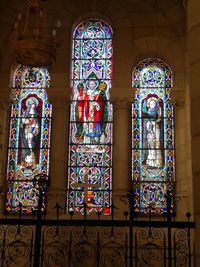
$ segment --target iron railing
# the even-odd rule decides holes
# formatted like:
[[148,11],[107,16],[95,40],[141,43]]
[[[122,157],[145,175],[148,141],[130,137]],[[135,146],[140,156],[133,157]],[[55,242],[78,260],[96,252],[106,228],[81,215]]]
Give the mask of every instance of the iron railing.
[[190,213],[186,213],[186,221],[176,221],[175,213],[168,212],[161,217],[156,217],[149,213],[148,217],[142,217],[132,211],[132,207],[127,211],[124,212],[122,221],[114,218],[113,214],[107,220],[99,211],[96,215],[96,219],[90,219],[90,216],[82,216],[81,219],[74,219],[74,215],[71,211],[69,219],[61,219],[59,215],[60,206],[56,203],[56,212],[57,216],[53,219],[46,219],[39,207],[36,215],[31,218],[21,218],[22,215],[19,209],[19,218],[11,218],[6,215],[0,221],[0,267],[87,267],[139,267],[152,266],[177,267],[181,266],[188,267],[194,266],[194,258],[193,235],[194,222],[190,222]]

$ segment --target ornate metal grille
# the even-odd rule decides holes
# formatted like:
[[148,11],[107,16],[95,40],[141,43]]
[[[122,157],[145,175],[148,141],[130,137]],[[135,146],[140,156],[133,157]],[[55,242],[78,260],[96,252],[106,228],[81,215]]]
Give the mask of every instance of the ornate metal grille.
[[[42,204],[42,193],[39,199],[38,212],[34,215],[32,219],[28,218],[22,219],[19,206],[19,219],[8,218],[8,213],[0,222],[0,267],[80,267],[84,266],[91,267],[131,267],[158,266],[171,267],[180,266],[189,267],[194,266],[194,259],[192,241],[194,222],[190,222],[190,213],[186,213],[187,221],[178,222],[174,213],[169,212],[158,218],[149,213],[149,217],[144,218],[133,212],[132,195],[129,199],[130,203],[130,210],[124,212],[124,219],[120,220],[115,219],[114,208],[112,215],[109,219],[104,220],[105,216],[98,211],[96,215],[96,219],[90,219],[91,217],[87,215],[87,207],[85,207],[85,214],[78,220],[74,218],[74,214],[72,211],[68,216],[69,219],[60,219],[60,206],[56,203],[57,219],[46,219],[41,212]],[[167,202],[170,208],[170,198]]]

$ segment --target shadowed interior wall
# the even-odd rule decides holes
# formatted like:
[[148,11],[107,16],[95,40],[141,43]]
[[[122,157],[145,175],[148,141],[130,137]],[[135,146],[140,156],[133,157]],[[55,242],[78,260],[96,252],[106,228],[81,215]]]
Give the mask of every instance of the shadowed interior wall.
[[[48,217],[54,216],[52,209],[56,201],[64,204],[66,189],[67,170],[69,102],[71,93],[70,82],[70,65],[72,38],[72,32],[74,28],[82,19],[91,18],[101,18],[109,22],[113,30],[113,67],[113,81],[110,93],[114,108],[114,144],[113,167],[113,201],[120,209],[116,211],[116,217],[120,218],[121,211],[127,209],[127,204],[120,202],[120,196],[127,193],[130,188],[131,170],[131,103],[134,99],[134,91],[131,84],[131,78],[134,67],[142,60],[149,57],[155,57],[164,60],[172,69],[174,76],[174,85],[172,89],[172,96],[175,106],[175,138],[176,160],[176,209],[179,220],[183,217],[187,211],[193,212],[193,203],[198,202],[199,175],[198,152],[199,143],[198,130],[198,91],[199,67],[198,63],[199,53],[198,47],[199,25],[198,14],[194,14],[198,7],[194,0],[189,0],[188,13],[188,33],[186,29],[186,10],[183,6],[181,1],[165,0],[156,2],[152,0],[144,1],[139,0],[113,1],[93,1],[85,0],[83,5],[82,0],[72,1],[60,0],[56,2],[48,0],[47,2],[49,33],[54,28],[57,20],[61,20],[61,27],[58,31],[57,37],[63,43],[57,52],[56,61],[49,70],[52,78],[51,86],[48,90],[49,101],[53,104],[53,119],[51,149],[50,172],[51,183],[48,194],[49,199],[48,206]],[[7,151],[7,146],[9,123],[10,93],[11,67],[13,63],[9,50],[9,45],[14,23],[17,18],[17,14],[25,12],[25,1],[19,2],[15,1],[2,1],[1,8],[0,49],[0,97],[1,101],[0,112],[0,185],[1,191],[5,191]],[[192,189],[192,182],[194,182],[195,193],[193,200]],[[190,128],[193,136],[191,156],[191,143]],[[198,209],[195,203],[195,215],[199,214]],[[192,180],[191,163],[193,167],[194,175]],[[189,50],[187,50],[187,42],[189,42]],[[3,204],[1,204],[1,212],[3,212]],[[63,219],[66,216],[63,210]],[[187,76],[190,71],[190,77]],[[198,216],[196,218],[198,225]]]

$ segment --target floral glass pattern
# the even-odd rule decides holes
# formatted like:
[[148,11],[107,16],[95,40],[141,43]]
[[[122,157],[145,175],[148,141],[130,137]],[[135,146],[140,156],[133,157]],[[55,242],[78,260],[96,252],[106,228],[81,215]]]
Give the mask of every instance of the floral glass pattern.
[[[51,121],[52,107],[48,100],[46,90],[49,86],[50,82],[50,76],[46,68],[40,68],[24,67],[20,65],[15,71],[13,79],[13,87],[12,91],[14,96],[13,103],[11,109],[9,143],[7,173],[7,193],[6,210],[9,212],[17,212],[21,208],[22,213],[30,213],[37,208],[38,202],[38,190],[37,186],[34,186],[33,180],[36,175],[40,174],[49,175],[49,163],[50,141]],[[45,201],[43,204],[43,210],[45,207]]]
[[174,128],[173,105],[170,97],[170,93],[172,85],[172,73],[169,67],[163,61],[156,59],[148,59],[143,61],[137,66],[133,72],[133,87],[135,90],[135,100],[132,106],[132,177],[134,192],[134,211],[142,213],[146,213],[150,211],[154,213],[162,213],[167,211],[167,202],[166,195],[170,193],[171,197],[171,209],[173,209],[173,200],[175,173],[174,144]]
[[95,19],[91,19],[80,23],[74,31],[73,37],[72,60],[72,99],[70,109],[69,159],[68,162],[68,187],[67,210],[83,213],[86,209],[88,213],[100,211],[106,214],[111,214],[111,193],[112,171],[112,148],[113,108],[110,102],[109,90],[111,86],[112,68],[112,30],[105,22]]

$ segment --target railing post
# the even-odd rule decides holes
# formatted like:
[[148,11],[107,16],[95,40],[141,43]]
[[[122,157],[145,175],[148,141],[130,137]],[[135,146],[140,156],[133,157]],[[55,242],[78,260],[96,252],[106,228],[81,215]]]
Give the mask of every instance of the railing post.
[[189,212],[186,214],[188,221],[188,227],[187,231],[188,243],[188,251],[189,263],[189,267],[193,266],[191,264],[191,255],[192,257],[191,252],[191,237],[189,224],[191,215]]
[[131,267],[133,267],[133,221],[134,215],[133,217],[134,209],[134,194],[132,190],[130,191],[129,200],[130,214],[130,218],[129,235],[129,248],[130,252],[129,265]]
[[168,225],[167,223],[168,231],[168,261],[169,265],[167,266],[172,267],[172,248],[171,231],[171,195],[169,191],[167,191],[167,221]]
[[40,261],[41,257],[40,253],[41,249],[41,232],[42,228],[41,225],[42,215],[43,197],[44,190],[48,188],[48,176],[44,174],[40,174],[35,176],[33,182],[35,187],[38,188],[38,194],[39,194],[38,198],[38,202],[37,219],[35,233],[34,255],[34,262],[33,266],[36,267],[40,267]]
[[34,267],[39,267],[40,265],[40,253],[41,237],[41,217],[42,211],[41,213],[42,198],[42,194],[41,189],[39,189],[39,193],[38,208],[37,220],[36,227],[35,235],[34,258]]

